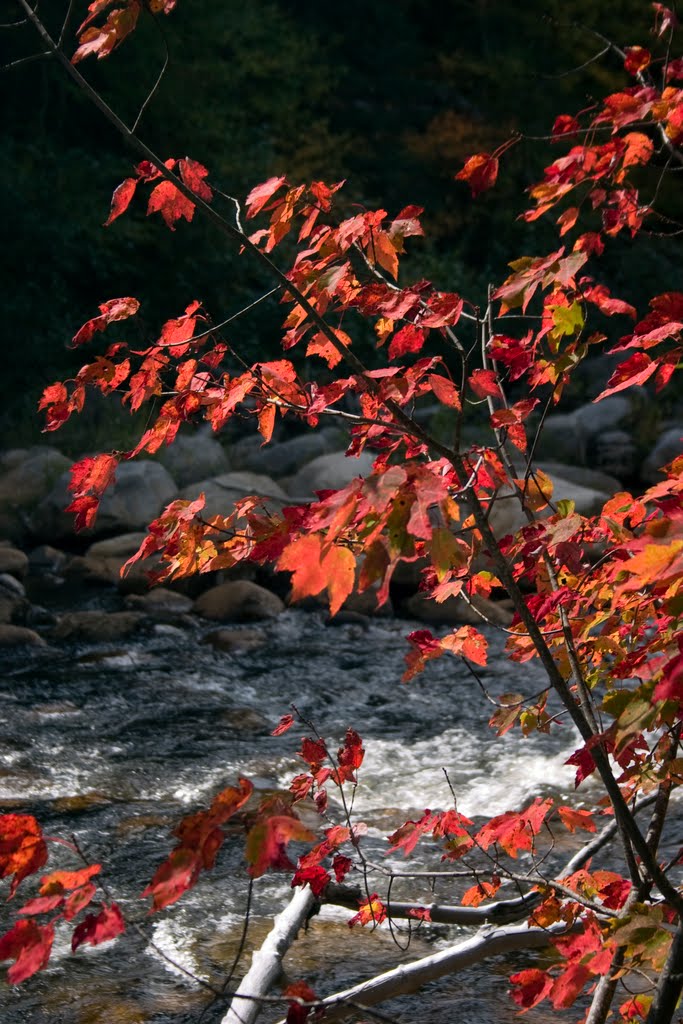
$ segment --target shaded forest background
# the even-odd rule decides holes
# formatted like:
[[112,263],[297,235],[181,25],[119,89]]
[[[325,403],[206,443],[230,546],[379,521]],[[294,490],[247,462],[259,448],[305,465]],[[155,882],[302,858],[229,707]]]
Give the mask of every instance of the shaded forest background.
[[[156,78],[168,45],[170,67],[141,122],[139,134],[164,157],[189,155],[210,167],[212,183],[242,199],[254,184],[279,173],[291,180],[347,178],[343,204],[381,206],[393,215],[408,202],[425,206],[426,240],[411,240],[410,273],[484,302],[487,282],[500,279],[510,258],[543,253],[553,244],[552,224],[518,222],[525,187],[537,178],[552,149],[539,140],[520,143],[507,155],[498,187],[473,205],[467,187],[452,179],[466,157],[477,150],[492,150],[517,130],[531,136],[547,134],[557,113],[579,111],[607,91],[626,85],[619,59],[611,54],[571,74],[604,47],[591,28],[623,45],[649,43],[652,6],[640,0],[608,5],[586,0],[510,3],[505,0],[383,0],[322,4],[313,0],[181,1],[169,18],[142,18],[138,31],[107,62],[85,61],[80,68],[122,117],[131,122]],[[67,348],[71,336],[105,298],[131,294],[142,300],[142,314],[125,338],[141,344],[196,297],[202,300],[215,322],[227,317],[270,287],[260,269],[199,220],[170,233],[157,219],[144,217],[144,199],[108,229],[103,229],[113,188],[129,174],[133,158],[120,138],[49,61],[15,67],[4,74],[5,116],[0,152],[0,210],[9,258],[3,275],[5,344],[0,425],[3,447],[38,440],[37,400],[44,386],[79,369],[84,355]],[[602,262],[606,282],[643,310],[649,295],[678,285],[678,242],[654,237],[631,254],[629,238],[618,238]],[[273,299],[231,327],[229,338],[247,359],[272,357],[278,350],[281,309]],[[61,447],[119,443],[105,412],[101,422],[89,422],[87,444],[77,432],[54,438]],[[30,29],[2,30],[3,63],[36,50]],[[40,6],[47,23],[58,28],[66,3],[50,0]],[[669,185],[668,212],[681,215],[681,202]],[[76,25],[87,4],[77,3]]]

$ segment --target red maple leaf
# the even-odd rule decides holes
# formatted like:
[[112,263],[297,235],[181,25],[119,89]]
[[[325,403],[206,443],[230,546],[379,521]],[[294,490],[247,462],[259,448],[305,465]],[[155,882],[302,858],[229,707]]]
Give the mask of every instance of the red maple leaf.
[[125,930],[125,923],[119,907],[115,902],[108,905],[103,903],[102,910],[97,914],[88,915],[74,930],[71,946],[73,952],[84,943],[95,946],[115,938]]
[[7,977],[10,984],[19,984],[47,966],[49,959],[54,936],[54,928],[53,924],[40,925],[31,919],[17,921],[13,927],[0,938],[0,960],[14,959],[15,963],[8,970]]
[[90,341],[96,332],[104,331],[110,323],[125,319],[136,314],[140,306],[139,300],[131,297],[124,297],[107,301],[99,305],[100,315],[86,322],[78,331],[72,340],[73,345],[79,345]]

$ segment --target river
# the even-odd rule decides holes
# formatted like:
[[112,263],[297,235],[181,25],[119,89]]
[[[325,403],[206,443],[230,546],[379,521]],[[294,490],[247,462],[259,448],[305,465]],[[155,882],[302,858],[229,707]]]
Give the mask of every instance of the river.
[[[183,971],[220,988],[238,946],[247,896],[242,830],[231,830],[216,865],[175,907],[151,917],[139,895],[172,845],[170,831],[180,816],[207,804],[214,793],[244,774],[263,792],[281,787],[302,767],[295,754],[303,728],[275,738],[269,732],[293,703],[335,747],[350,724],[362,735],[366,749],[354,815],[370,825],[370,850],[379,861],[385,854],[385,836],[408,817],[451,804],[450,781],[462,812],[475,818],[518,807],[536,795],[573,793],[573,771],[562,764],[576,745],[569,727],[527,741],[515,732],[498,740],[486,725],[491,709],[474,679],[456,659],[443,657],[407,686],[401,683],[406,634],[418,625],[394,618],[326,624],[321,613],[290,609],[276,619],[260,625],[268,640],[260,648],[227,654],[200,643],[202,628],[157,624],[139,639],[119,644],[67,644],[6,656],[1,686],[0,808],[36,814],[48,835],[76,839],[90,860],[101,862],[107,886],[135,927],[114,943],[69,953],[69,931],[59,929],[50,968],[15,989],[0,982],[4,1022],[19,1024],[214,1024],[226,1007]],[[400,954],[387,929],[349,931],[347,911],[326,907],[285,959],[289,979],[305,977],[321,996],[405,960],[430,953],[457,933],[435,925],[414,935],[409,952]],[[494,961],[428,986],[417,1003],[399,998],[384,1008],[398,1020],[414,1019],[416,1005],[424,1024],[451,1021],[454,1012],[475,1024],[512,1021],[516,1012],[506,993],[510,966],[532,963],[522,954],[510,962]],[[510,665],[501,654],[504,637],[488,631],[492,654],[481,680],[494,695],[511,690],[533,693],[544,685],[535,665]],[[260,944],[289,890],[283,876],[271,874],[255,882],[247,948]],[[78,867],[68,850],[54,846],[54,867]],[[542,1024],[547,1015],[538,1009],[529,1019]],[[272,1007],[262,1019],[278,1019]]]

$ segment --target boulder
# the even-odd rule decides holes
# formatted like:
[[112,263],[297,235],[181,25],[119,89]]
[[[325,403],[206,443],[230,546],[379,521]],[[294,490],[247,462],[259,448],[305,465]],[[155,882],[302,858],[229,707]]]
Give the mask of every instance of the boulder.
[[46,641],[33,630],[25,627],[3,623],[0,626],[0,647],[20,646],[24,645],[37,646],[46,646]]
[[26,597],[23,584],[13,576],[3,572],[0,576],[0,623],[25,622],[26,614],[30,607]]
[[342,488],[358,476],[365,477],[371,473],[375,457],[372,453],[364,451],[357,457],[347,457],[345,451],[337,451],[319,456],[304,466],[288,482],[288,493],[297,497],[313,497],[316,491]]
[[[95,524],[87,530],[81,531],[81,536],[95,536],[111,533],[123,533],[143,529],[177,494],[176,485],[167,470],[159,463],[148,460],[123,463],[117,467],[115,483],[103,494]],[[63,474],[49,493],[37,506],[31,518],[31,527],[36,536],[49,540],[75,536],[73,515],[63,511],[73,498],[68,490],[69,474]]]
[[412,618],[437,625],[473,625],[479,627],[486,623],[508,627],[514,615],[507,607],[479,596],[474,596],[469,603],[460,597],[451,597],[440,603],[427,599],[420,593],[416,593],[404,602],[403,611]]
[[254,472],[267,474],[276,478],[296,473],[299,469],[319,456],[336,450],[344,440],[344,432],[334,427],[328,427],[264,446],[261,435],[246,437],[230,448],[230,460],[237,469],[243,468]]
[[157,454],[158,460],[169,472],[177,484],[181,488],[200,480],[225,473],[231,468],[225,450],[208,427],[205,426],[191,433],[179,434],[171,445],[162,447]]
[[10,574],[18,579],[22,579],[26,576],[29,566],[29,560],[27,555],[22,551],[16,548],[9,546],[0,546],[0,573],[5,574]]
[[586,464],[593,440],[632,421],[636,407],[643,402],[643,389],[632,389],[628,396],[621,394],[609,396],[597,403],[588,402],[569,413],[554,413],[546,418],[535,452],[536,458],[541,462],[546,458],[574,464]]
[[64,570],[68,560],[68,556],[65,552],[46,544],[33,548],[29,554],[29,573],[34,576],[42,576],[47,574],[58,575]]
[[146,536],[146,531],[133,531],[91,543],[86,552],[87,556],[95,558],[113,558],[126,560],[134,554],[139,548]]
[[31,516],[36,507],[52,489],[59,477],[67,471],[72,461],[56,449],[50,447],[39,446],[29,449],[6,452],[0,464],[0,535],[20,543],[28,536]]
[[123,594],[142,594],[149,590],[148,573],[159,566],[159,558],[155,556],[135,563],[122,577],[121,572],[123,566],[138,549],[146,535],[141,532],[133,532],[93,543],[87,550],[84,556],[75,556],[70,559],[66,568],[66,575],[87,584],[116,586]]
[[205,618],[221,622],[244,622],[275,618],[284,610],[286,606],[278,596],[249,580],[238,580],[225,583],[206,591],[195,602],[193,611]]
[[257,495],[264,498],[266,506],[278,508],[290,501],[289,497],[269,476],[243,471],[226,473],[211,479],[203,480],[181,490],[179,497],[185,500],[194,500],[200,493],[204,492],[206,501],[202,514],[208,517],[216,515],[227,516],[232,512],[236,501],[248,495]]
[[[586,516],[594,515],[600,512],[610,494],[615,492],[607,492],[591,486],[585,486],[559,476],[553,471],[546,471],[553,484],[552,502],[555,503],[562,499],[570,499],[574,501],[576,511],[580,514]],[[514,532],[527,523],[526,517],[523,513],[511,487],[501,488],[490,512],[489,521],[495,535],[500,538]],[[545,516],[553,513],[549,507],[539,514]]]
[[61,617],[53,632],[54,640],[79,640],[89,642],[108,642],[130,636],[138,630],[146,619],[142,613],[131,611],[115,612],[109,613],[95,610],[67,613]]
[[641,478],[648,484],[653,484],[665,477],[661,471],[664,466],[683,453],[683,424],[667,429],[658,439],[654,447],[645,460],[640,471]]
[[130,594],[125,601],[125,607],[141,611],[154,618],[173,618],[187,614],[191,610],[193,601],[185,595],[161,586],[155,587],[143,594]]
[[[545,460],[537,464],[539,468],[554,478],[558,477],[566,481],[591,489],[602,492],[607,496],[611,496],[624,489],[620,479],[603,471],[582,466],[574,466],[559,462]],[[520,473],[525,471],[521,468]]]
[[617,429],[611,429],[593,436],[587,456],[590,464],[610,475],[628,480],[635,474],[637,463],[637,446],[635,440],[625,430]]

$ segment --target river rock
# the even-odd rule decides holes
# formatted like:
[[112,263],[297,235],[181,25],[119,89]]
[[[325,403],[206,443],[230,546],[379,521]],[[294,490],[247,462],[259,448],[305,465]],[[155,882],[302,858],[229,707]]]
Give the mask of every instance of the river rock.
[[587,456],[589,463],[608,474],[624,479],[629,479],[634,475],[637,464],[637,446],[635,441],[625,430],[613,429],[600,433],[593,437]]
[[683,453],[683,424],[668,429],[659,437],[654,447],[645,460],[640,471],[641,478],[647,483],[654,484],[665,477],[661,468]]
[[42,576],[48,574],[56,576],[62,573],[66,566],[68,558],[65,552],[46,544],[43,544],[31,550],[29,554],[29,573],[34,576]]
[[546,458],[574,464],[586,464],[591,440],[632,420],[635,407],[644,400],[639,389],[632,389],[628,396],[621,394],[609,396],[599,402],[586,403],[569,413],[554,413],[546,418],[535,452],[539,462]]
[[22,582],[14,576],[8,573],[0,573],[0,596],[8,596],[14,599],[22,599],[26,597],[26,591]]
[[284,611],[285,605],[279,597],[259,585],[247,580],[237,580],[225,583],[206,591],[195,602],[193,611],[205,618],[217,621],[228,622],[232,621],[243,622],[274,618]]
[[0,624],[0,647],[17,646],[25,645],[34,646],[46,646],[45,640],[33,630],[29,628],[5,623]]
[[28,556],[22,551],[11,546],[0,546],[0,573],[5,574],[9,574],[19,579],[23,579],[26,575],[28,571],[29,563]]
[[25,590],[23,584],[13,576],[3,572],[0,576],[0,623],[18,623],[26,624],[25,619],[27,611],[30,607],[25,595]]
[[[606,472],[582,466],[574,466],[564,463],[545,460],[537,464],[539,468],[554,478],[558,477],[563,480],[603,493],[606,497],[611,496],[623,490],[623,483],[620,479]],[[524,474],[525,469],[520,469],[520,476]]]
[[248,650],[264,645],[267,636],[260,630],[252,629],[229,629],[225,628],[211,631],[205,635],[202,642],[211,645],[217,650],[229,653],[239,650]]
[[231,468],[225,449],[215,437],[209,428],[205,426],[190,434],[179,434],[171,445],[162,447],[157,454],[158,461],[166,468],[180,488],[184,487],[197,481],[225,473]]
[[160,618],[176,617],[187,614],[192,607],[193,601],[185,595],[164,587],[155,587],[145,593],[129,595],[125,601],[125,607],[141,611],[154,618]]
[[137,531],[93,543],[87,550],[84,556],[73,556],[66,567],[66,573],[70,578],[79,580],[87,584],[116,586],[123,594],[143,594],[149,590],[148,573],[159,566],[159,559],[157,555],[134,563],[122,577],[121,573],[122,567],[137,551],[146,534]]
[[[87,530],[81,531],[81,536],[95,536],[110,533],[123,533],[142,529],[158,515],[160,511],[177,496],[176,485],[167,470],[159,463],[148,460],[123,463],[117,467],[115,483],[103,494],[95,524]],[[73,498],[68,489],[69,476],[68,472],[60,478],[50,492],[38,505],[31,518],[31,527],[36,536],[50,540],[75,536],[73,515],[63,511]]]
[[404,610],[407,615],[418,620],[438,625],[473,625],[479,627],[486,622],[496,625],[508,627],[513,617],[512,612],[507,607],[479,596],[473,596],[470,603],[459,597],[451,597],[440,603],[427,599],[422,593],[416,593],[404,602]]
[[232,512],[236,501],[248,495],[256,495],[265,499],[265,504],[277,509],[290,501],[288,496],[271,477],[246,471],[226,473],[211,479],[205,479],[181,490],[179,497],[185,500],[195,500],[200,493],[204,492],[206,501],[202,514],[205,518],[217,515],[226,516]]
[[[574,500],[576,510],[580,515],[591,516],[600,512],[610,494],[601,490],[565,479],[550,470],[547,474],[553,484],[552,502],[555,503],[562,499]],[[516,531],[527,523],[526,517],[523,513],[511,487],[500,489],[489,515],[489,522],[497,538],[501,538]],[[541,517],[553,514],[549,507],[540,513]]]
[[344,433],[335,427],[329,427],[314,431],[264,446],[261,435],[246,437],[231,447],[230,456],[235,468],[242,468],[276,477],[280,477],[296,473],[299,469],[319,456],[336,450],[344,440]]
[[288,481],[287,485],[289,494],[297,497],[314,496],[315,492],[330,489],[334,490],[342,488],[359,476],[364,477],[371,473],[375,457],[372,453],[364,451],[357,457],[347,457],[345,451],[338,451],[318,456],[306,465]]
[[68,613],[62,616],[53,632],[54,640],[80,640],[88,642],[109,642],[130,636],[140,628],[146,618],[142,613],[133,611],[114,612],[110,613],[95,610]]
[[71,460],[53,447],[39,446],[30,449],[5,452],[2,460],[0,472],[0,535],[20,544],[28,536],[31,515],[36,507],[51,490],[57,479],[71,466]]

